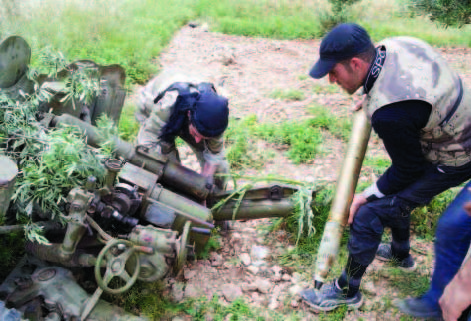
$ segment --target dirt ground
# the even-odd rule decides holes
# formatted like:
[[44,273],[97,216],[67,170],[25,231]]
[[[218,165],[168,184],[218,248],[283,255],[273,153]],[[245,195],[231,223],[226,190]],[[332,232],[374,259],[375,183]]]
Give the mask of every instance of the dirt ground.
[[[210,32],[205,25],[194,28],[187,26],[177,33],[169,46],[157,60],[162,68],[175,67],[203,75],[214,82],[230,100],[230,111],[232,116],[239,118],[255,113],[259,121],[281,122],[288,119],[300,119],[309,115],[305,107],[315,103],[326,106],[337,116],[351,116],[352,98],[338,90],[324,92],[315,88],[328,85],[326,78],[317,82],[306,76],[313,63],[317,60],[320,41],[316,40],[303,40],[285,41],[224,35]],[[266,318],[270,320],[269,311],[275,311],[287,317],[295,315],[307,320],[323,317],[312,313],[299,301],[296,292],[303,287],[312,285],[311,275],[302,269],[292,270],[277,266],[271,259],[294,247],[288,241],[283,231],[278,231],[276,235],[268,235],[261,227],[268,224],[268,219],[251,222],[235,223],[232,231],[221,239],[222,248],[211,254],[210,259],[189,263],[185,269],[184,280],[169,279],[167,293],[177,301],[190,297],[218,295],[228,302],[240,295],[250,304],[266,312]],[[326,155],[307,164],[295,165],[280,154],[261,171],[248,173],[261,176],[274,173],[282,177],[303,180],[308,176],[314,179],[335,181],[343,158],[344,144],[333,139],[325,144],[329,150]],[[398,320],[405,317],[396,309],[388,306],[388,302],[398,297],[398,293],[388,287],[388,283],[380,275],[381,264],[375,261],[368,271],[362,286],[365,297],[364,307],[359,311],[348,312],[346,320]],[[450,63],[462,74],[465,82],[471,83],[469,70],[471,58],[469,49],[459,48],[439,49]],[[412,245],[417,251],[413,253],[421,267],[417,273],[428,275],[432,270],[432,245],[413,240]],[[275,89],[299,90],[305,93],[302,101],[284,101],[269,97]],[[386,156],[377,137],[370,140],[368,153],[378,153]],[[188,155],[183,164],[195,168],[195,159],[184,150],[181,156]],[[371,179],[371,172],[363,171],[361,179]]]

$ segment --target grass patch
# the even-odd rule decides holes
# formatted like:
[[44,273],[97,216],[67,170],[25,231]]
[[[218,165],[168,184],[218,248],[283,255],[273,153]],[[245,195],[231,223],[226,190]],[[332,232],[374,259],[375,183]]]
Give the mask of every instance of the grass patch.
[[214,30],[228,34],[233,34],[249,36],[258,36],[290,39],[301,38],[309,39],[320,36],[320,24],[318,20],[318,12],[327,5],[327,1],[323,0],[312,0],[308,1],[296,0],[264,0],[260,1],[246,0],[235,1],[223,0],[216,2],[208,0],[200,0],[195,7],[196,14],[203,19],[208,20],[212,23]]
[[389,159],[384,158],[380,157],[374,157],[367,155],[364,160],[363,165],[363,166],[371,168],[374,174],[379,175],[385,172],[387,168],[391,167],[391,160]]
[[326,107],[322,106],[317,106],[315,105],[309,108],[309,112],[315,116],[307,121],[310,126],[327,130],[333,135],[337,138],[347,141],[350,136],[352,125],[352,123],[350,119],[346,117],[337,117],[331,114],[331,113]]
[[312,87],[312,92],[318,94],[324,93],[325,94],[330,94],[339,93],[340,91],[338,87],[336,85],[332,84],[324,85],[317,83]]
[[408,296],[415,297],[419,296],[424,293],[429,289],[430,281],[430,275],[425,275],[414,273],[407,273],[397,268],[390,268],[386,271],[389,277],[389,284],[399,290],[401,296]]
[[255,134],[262,139],[270,143],[278,145],[287,145],[288,149],[286,153],[289,159],[293,161],[296,164],[304,163],[314,159],[319,150],[319,147],[323,140],[321,130],[311,126],[305,121],[287,121],[280,124],[273,124],[263,123],[258,126]]
[[339,118],[330,114],[326,108],[320,106],[310,109],[315,116],[304,120],[291,120],[280,123],[260,123],[255,115],[250,115],[243,119],[239,120],[231,119],[229,126],[225,133],[227,145],[227,157],[233,168],[238,169],[247,167],[256,168],[262,168],[267,160],[271,159],[274,155],[266,147],[266,145],[260,145],[260,140],[273,145],[278,149],[282,150],[286,150],[286,156],[295,164],[305,163],[314,159],[321,150],[320,146],[323,142],[323,137],[322,130],[326,130],[336,137],[342,139],[347,140],[350,134],[351,128],[351,121],[346,118]]
[[129,102],[127,102],[123,107],[122,113],[120,119],[118,129],[120,138],[126,141],[133,142],[137,136],[140,126],[135,117],[134,114],[136,111],[136,107]]
[[232,169],[241,169],[249,167],[251,168],[260,169],[264,166],[266,161],[274,157],[274,153],[259,145],[258,144],[258,140],[255,135],[257,123],[257,120],[255,115],[239,120],[231,119],[228,128],[225,132],[226,146],[226,157],[230,164]]
[[221,247],[220,240],[220,235],[213,233],[206,244],[201,252],[197,253],[197,258],[200,259],[209,259],[211,251],[218,251]]
[[303,91],[298,90],[294,89],[283,90],[279,89],[275,89],[270,95],[271,98],[283,100],[288,101],[301,101],[305,99],[305,95]]
[[21,7],[16,7],[13,15],[3,16],[0,24],[1,38],[14,33],[23,36],[32,47],[34,61],[35,55],[41,47],[50,46],[63,52],[69,60],[86,59],[93,60],[100,64],[121,64],[126,70],[128,83],[144,83],[157,69],[152,59],[158,56],[176,31],[194,16],[191,0],[177,0],[169,2],[162,1],[140,0],[130,2],[125,0],[113,1],[109,0],[85,1],[73,0],[69,1],[50,0],[46,1],[25,1]]
[[417,208],[412,212],[411,217],[411,227],[418,237],[422,238],[429,241],[433,240],[438,220],[440,216],[455,197],[461,188],[454,188],[446,191],[442,193],[437,196],[426,206],[421,207]]

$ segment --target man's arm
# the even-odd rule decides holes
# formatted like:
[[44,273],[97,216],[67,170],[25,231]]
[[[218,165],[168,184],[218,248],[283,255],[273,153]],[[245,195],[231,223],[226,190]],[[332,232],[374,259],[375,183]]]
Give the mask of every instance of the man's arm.
[[460,270],[446,287],[442,296],[439,301],[445,321],[456,321],[467,307],[471,305],[471,259],[468,259],[462,266]]
[[426,124],[430,115],[431,107],[428,103],[421,101],[406,101],[388,105],[379,109],[373,114],[372,121],[372,126],[375,131],[383,141],[385,147],[393,163],[380,178],[363,192],[354,196],[350,210],[348,222],[350,225],[359,207],[368,202],[397,192],[403,189],[418,178],[422,174],[427,162],[424,157],[420,142],[420,134],[421,130]]
[[378,180],[376,183],[378,189],[382,194],[387,195],[396,193],[403,189],[416,180],[422,175],[427,162],[423,154],[420,139],[421,131],[427,123],[431,110],[430,104],[422,101],[406,101],[392,104],[382,107],[373,114],[372,121],[372,125],[375,131],[382,140],[387,151],[393,163]]

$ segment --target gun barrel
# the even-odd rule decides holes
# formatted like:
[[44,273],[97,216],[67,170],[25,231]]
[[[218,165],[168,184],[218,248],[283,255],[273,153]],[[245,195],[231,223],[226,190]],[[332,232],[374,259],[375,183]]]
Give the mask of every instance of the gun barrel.
[[[113,137],[116,154],[137,166],[142,167],[158,176],[158,181],[164,185],[172,187],[182,193],[196,198],[201,200],[206,199],[209,194],[219,189],[216,186],[208,183],[207,178],[194,171],[176,163],[163,159],[158,159],[138,149],[132,144],[122,140],[117,137]],[[94,147],[98,147],[105,142],[108,138],[103,136],[96,127],[73,116],[66,114],[58,116],[53,116],[50,124],[55,127],[60,124],[64,124],[78,127],[87,139],[87,143]]]
[[355,190],[371,132],[371,125],[364,112],[361,111],[354,113],[352,133],[345,158],[343,162],[339,178],[337,182],[337,187],[328,220],[326,224],[317,257],[315,279],[316,287],[320,288],[325,280],[338,253],[341,237],[348,218],[349,210]]

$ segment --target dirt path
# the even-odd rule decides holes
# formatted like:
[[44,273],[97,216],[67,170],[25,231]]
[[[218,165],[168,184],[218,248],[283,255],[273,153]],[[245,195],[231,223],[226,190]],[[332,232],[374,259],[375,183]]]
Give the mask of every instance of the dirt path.
[[[162,67],[175,67],[186,69],[209,78],[220,87],[230,99],[231,115],[240,118],[250,114],[256,114],[259,121],[281,122],[287,119],[300,119],[308,115],[305,107],[311,104],[325,105],[336,115],[350,115],[351,98],[328,85],[325,79],[316,82],[305,75],[318,57],[319,41],[284,41],[223,35],[210,32],[203,26],[196,28],[184,27],[175,37],[167,49],[158,59]],[[267,224],[267,219],[254,222],[236,223],[231,234],[221,239],[222,248],[212,254],[210,259],[187,265],[184,275],[185,281],[168,280],[168,294],[178,301],[190,297],[217,294],[228,302],[238,295],[242,295],[248,303],[266,311],[266,317],[270,320],[269,311],[276,311],[289,317],[294,313],[306,320],[316,319],[320,317],[311,313],[296,299],[296,290],[310,284],[311,276],[306,270],[294,271],[277,266],[272,259],[292,247],[283,231],[278,231],[276,235],[267,235],[262,227]],[[401,320],[401,314],[387,303],[398,296],[381,276],[381,263],[375,262],[369,269],[362,286],[365,293],[365,306],[361,311],[349,312],[346,319],[351,320]],[[308,174],[317,179],[335,180],[343,155],[343,143],[332,141],[326,156],[304,165],[294,165],[281,154],[261,171],[252,174],[263,175],[273,173],[283,177],[303,180]],[[470,83],[471,54],[469,49],[440,49],[453,66],[461,72],[465,82]],[[424,250],[415,256],[422,267],[418,274],[429,275],[432,264],[430,244],[417,243],[414,239],[413,246]],[[286,101],[270,98],[270,94],[277,89],[295,89],[303,92],[305,98],[300,101]],[[386,157],[377,139],[371,139],[368,153],[378,153]],[[190,157],[184,163],[194,168],[194,160]],[[363,179],[371,178],[369,173],[363,171]],[[321,88],[329,88],[328,93]]]

